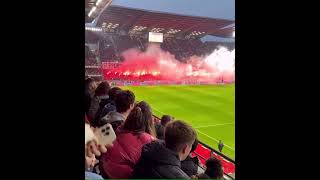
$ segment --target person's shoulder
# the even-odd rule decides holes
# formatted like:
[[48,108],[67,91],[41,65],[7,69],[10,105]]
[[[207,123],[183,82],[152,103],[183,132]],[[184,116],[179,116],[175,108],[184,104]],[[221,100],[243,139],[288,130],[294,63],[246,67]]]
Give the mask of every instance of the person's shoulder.
[[181,168],[174,166],[172,169],[174,170],[176,175],[175,174],[176,177],[174,178],[179,179],[191,179]]
[[150,142],[156,139],[151,135],[145,132],[144,132],[139,135],[139,139],[140,139],[145,142]]
[[197,174],[198,179],[211,179],[207,174],[203,173],[202,173],[198,175]]
[[159,164],[154,167],[159,174],[162,178],[163,179],[190,179],[190,178],[180,167],[168,164],[161,164],[163,163]]

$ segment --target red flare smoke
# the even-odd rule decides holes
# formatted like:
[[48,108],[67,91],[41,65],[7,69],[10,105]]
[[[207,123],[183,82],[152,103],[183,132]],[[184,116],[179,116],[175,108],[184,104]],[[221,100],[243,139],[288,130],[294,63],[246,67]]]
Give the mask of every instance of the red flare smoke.
[[226,82],[230,82],[234,81],[234,50],[230,51],[223,47],[217,49],[209,55],[205,57],[192,56],[187,61],[187,63],[183,63],[175,59],[173,55],[160,49],[160,47],[155,45],[149,45],[145,53],[135,49],[130,49],[122,53],[125,59],[125,60],[120,66],[104,74],[106,79],[117,79],[124,80],[145,81],[162,80],[177,81],[185,81],[190,80],[195,81],[214,82],[218,82],[222,80]]

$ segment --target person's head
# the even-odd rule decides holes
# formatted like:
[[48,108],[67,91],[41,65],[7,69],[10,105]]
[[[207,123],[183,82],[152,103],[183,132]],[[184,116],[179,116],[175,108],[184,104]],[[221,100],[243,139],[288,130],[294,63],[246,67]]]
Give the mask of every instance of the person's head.
[[116,95],[115,102],[116,107],[117,111],[117,112],[122,113],[129,112],[133,109],[135,100],[135,96],[133,92],[129,90],[124,90],[126,91],[121,91]]
[[152,111],[150,107],[146,102],[142,101],[135,106],[128,116],[125,122],[124,121],[123,129],[126,130],[138,133],[141,132],[145,132],[153,136],[154,137],[156,137],[154,124],[153,122]]
[[90,78],[86,78],[85,83],[85,87],[86,91],[88,91],[92,93],[93,93],[96,88],[96,84],[94,79],[89,77]]
[[98,86],[95,91],[95,96],[103,96],[108,95],[108,93],[110,89],[110,84],[106,81],[102,81],[104,82],[101,82]]
[[112,87],[109,91],[108,93],[109,97],[109,99],[114,101],[116,97],[116,96],[121,90],[121,88],[117,87]]
[[178,153],[180,161],[182,161],[186,159],[190,152],[193,144],[196,138],[196,132],[191,126],[184,122],[180,120],[175,120],[177,121],[172,121],[168,123],[165,127],[165,143],[167,148],[172,150],[173,151]]
[[161,119],[161,125],[165,126],[166,124],[172,120],[172,117],[168,115],[163,115]]
[[210,178],[215,179],[219,179],[223,177],[223,168],[222,164],[220,160],[216,158],[209,158],[206,162],[206,167],[205,174],[207,174]]

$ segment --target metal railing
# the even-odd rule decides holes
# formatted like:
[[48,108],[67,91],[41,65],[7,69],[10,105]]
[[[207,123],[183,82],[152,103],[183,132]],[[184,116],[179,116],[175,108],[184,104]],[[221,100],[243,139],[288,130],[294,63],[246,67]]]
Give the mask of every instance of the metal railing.
[[[210,150],[210,157],[214,156],[213,155],[213,153],[214,153],[227,160],[234,164],[235,164],[235,161],[234,160],[230,158],[218,151],[212,148],[206,144],[200,141],[199,140],[199,144],[200,144],[206,148]],[[230,175],[226,173],[224,173],[224,178],[226,179],[230,179],[234,180],[235,178]],[[197,157],[202,159],[207,160],[207,159],[196,152],[193,152]],[[203,169],[205,168],[203,167],[199,166]]]

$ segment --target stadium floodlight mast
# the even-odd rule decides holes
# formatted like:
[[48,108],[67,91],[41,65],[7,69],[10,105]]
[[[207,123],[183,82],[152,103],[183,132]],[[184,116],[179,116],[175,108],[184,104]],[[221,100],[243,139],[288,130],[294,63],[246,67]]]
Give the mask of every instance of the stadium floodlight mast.
[[92,13],[96,10],[96,6],[94,6],[89,13],[88,16],[91,17]]
[[96,5],[97,6],[103,1],[101,0],[97,0]]

